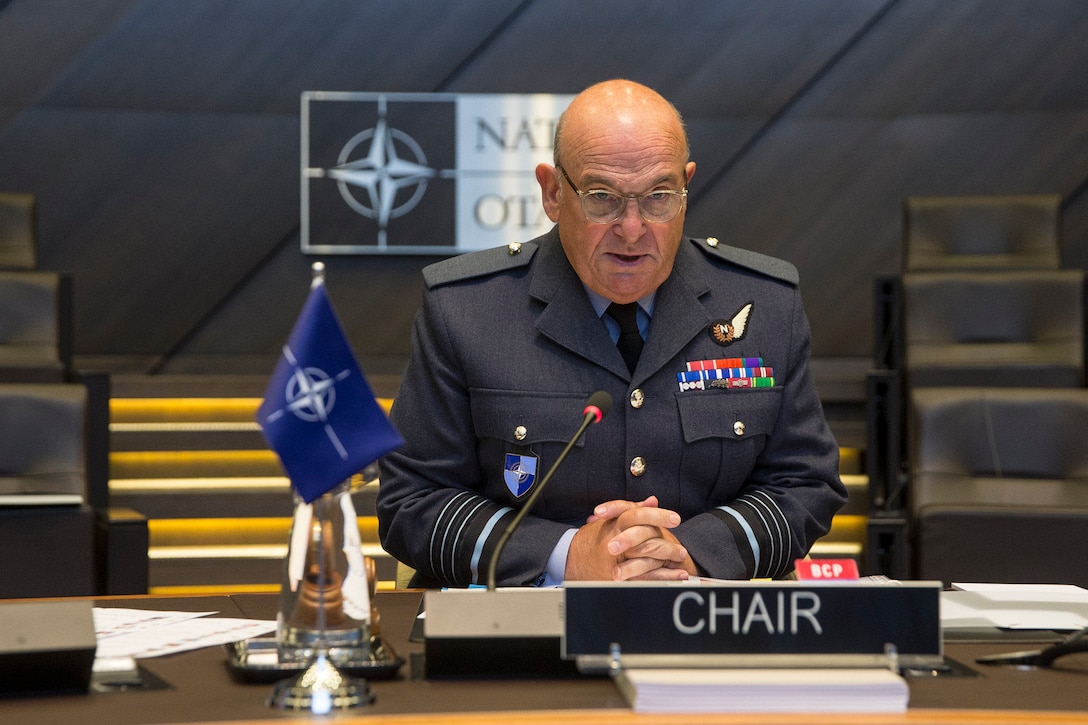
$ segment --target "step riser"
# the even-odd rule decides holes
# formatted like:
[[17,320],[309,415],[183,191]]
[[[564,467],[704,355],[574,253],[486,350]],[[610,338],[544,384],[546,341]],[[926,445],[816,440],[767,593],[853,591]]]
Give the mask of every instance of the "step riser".
[[[149,585],[150,589],[172,587],[224,586],[235,585],[247,586],[260,585],[272,589],[280,585],[283,574],[283,558],[205,558],[165,559],[155,558],[156,551],[152,549],[149,564]],[[366,551],[375,560],[378,579],[383,582],[395,582],[397,564],[396,560],[382,553]]]

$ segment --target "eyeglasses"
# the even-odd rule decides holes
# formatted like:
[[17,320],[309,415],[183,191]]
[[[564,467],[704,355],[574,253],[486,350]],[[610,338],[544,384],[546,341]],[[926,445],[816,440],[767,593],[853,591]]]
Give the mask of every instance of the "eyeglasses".
[[621,195],[601,189],[579,190],[573,183],[560,166],[555,169],[564,177],[571,188],[579,197],[583,211],[588,221],[595,223],[610,223],[619,219],[626,211],[628,200],[635,199],[641,216],[645,221],[653,223],[663,223],[671,221],[678,215],[684,204],[688,190],[656,190],[640,195]]

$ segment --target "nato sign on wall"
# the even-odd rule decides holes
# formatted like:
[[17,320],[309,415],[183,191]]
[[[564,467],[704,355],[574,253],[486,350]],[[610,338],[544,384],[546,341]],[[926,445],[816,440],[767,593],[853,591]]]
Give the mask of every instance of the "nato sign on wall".
[[555,122],[573,96],[538,94],[436,94],[303,92],[301,111],[301,243],[304,254],[454,254],[527,240],[548,230],[552,225],[542,210],[534,169],[539,162],[551,163]]

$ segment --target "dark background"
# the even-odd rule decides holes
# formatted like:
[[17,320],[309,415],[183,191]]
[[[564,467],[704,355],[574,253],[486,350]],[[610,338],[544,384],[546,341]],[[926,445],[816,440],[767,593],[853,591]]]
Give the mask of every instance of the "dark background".
[[[818,358],[865,362],[871,355],[873,278],[900,269],[901,202],[906,195],[1056,193],[1064,198],[1063,265],[1088,266],[1088,3],[1083,0],[625,0],[0,0],[0,191],[33,192],[39,203],[39,267],[71,271],[75,285],[75,352],[78,365],[123,373],[269,373],[305,298],[312,259],[299,246],[299,97],[303,91],[573,93],[598,80],[623,76],[647,83],[674,101],[686,118],[697,163],[686,230],[787,259],[799,266]],[[420,296],[419,269],[436,257],[327,257],[330,293],[367,372],[398,373],[409,351],[409,326]]]

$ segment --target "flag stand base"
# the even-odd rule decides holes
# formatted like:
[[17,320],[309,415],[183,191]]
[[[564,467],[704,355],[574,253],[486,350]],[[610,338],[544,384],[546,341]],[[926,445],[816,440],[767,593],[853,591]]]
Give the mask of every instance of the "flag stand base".
[[312,665],[304,672],[296,677],[283,680],[276,684],[267,702],[268,706],[284,710],[307,711],[316,714],[325,714],[337,710],[343,710],[372,704],[375,699],[367,680],[354,678],[341,673],[327,658],[324,654],[320,654]]

